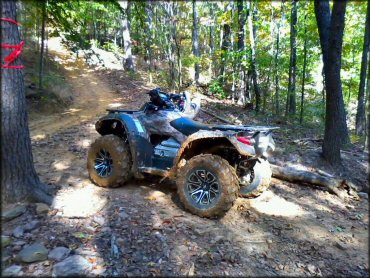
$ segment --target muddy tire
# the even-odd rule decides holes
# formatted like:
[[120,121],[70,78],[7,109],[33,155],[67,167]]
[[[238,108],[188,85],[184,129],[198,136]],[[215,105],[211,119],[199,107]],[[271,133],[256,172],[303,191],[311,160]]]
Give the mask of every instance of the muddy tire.
[[120,137],[113,135],[106,135],[97,139],[91,146],[88,152],[87,166],[90,178],[97,185],[103,187],[117,187],[124,184],[126,182],[131,178],[131,169],[132,163],[131,156],[128,144],[123,141]]
[[259,163],[258,161],[257,161],[253,168],[253,178],[250,183],[251,184],[240,186],[239,196],[243,197],[248,198],[253,198],[257,197],[262,194],[265,190],[267,190],[270,185],[272,173],[269,162],[268,161],[264,159],[260,159]]
[[180,200],[187,210],[199,216],[203,217],[214,218],[222,216],[232,207],[233,203],[237,197],[239,189],[238,179],[234,169],[227,161],[216,155],[205,154],[192,157],[179,171],[177,178],[177,187]]

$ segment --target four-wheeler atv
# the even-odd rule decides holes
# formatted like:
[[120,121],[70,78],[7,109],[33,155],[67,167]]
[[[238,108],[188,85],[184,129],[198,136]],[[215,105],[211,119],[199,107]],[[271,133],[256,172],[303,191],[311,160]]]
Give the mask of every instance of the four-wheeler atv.
[[[186,209],[202,217],[217,217],[223,215],[232,205],[238,195],[245,197],[256,197],[269,187],[271,176],[271,171],[267,158],[270,152],[274,150],[274,143],[271,132],[272,127],[221,125],[208,125],[194,121],[186,116],[174,105],[164,105],[168,101],[167,97],[151,91],[151,102],[146,103],[139,111],[133,111],[114,109],[108,109],[108,114],[97,121],[96,129],[102,136],[95,141],[89,149],[87,165],[90,177],[95,184],[105,187],[116,187],[123,184],[133,177],[140,179],[148,174],[167,177],[176,181],[180,199]],[[165,132],[147,132],[153,128],[147,124],[160,111],[166,111],[172,115],[168,119],[168,126],[185,136],[185,141],[181,142],[175,140],[171,133]],[[143,119],[147,120],[144,126]]]

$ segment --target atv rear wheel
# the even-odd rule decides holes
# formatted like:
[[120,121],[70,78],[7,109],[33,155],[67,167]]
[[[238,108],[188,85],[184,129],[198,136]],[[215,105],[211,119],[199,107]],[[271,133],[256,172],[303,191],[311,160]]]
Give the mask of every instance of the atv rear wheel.
[[224,215],[231,207],[237,196],[239,189],[238,179],[234,169],[227,161],[216,155],[205,154],[192,157],[181,169],[181,174],[178,174],[177,182],[178,192],[181,201],[189,211],[199,216],[212,218]]
[[249,184],[245,185],[241,185],[240,187],[239,196],[247,198],[252,198],[257,197],[263,193],[270,185],[272,173],[269,162],[265,159],[261,159],[255,163],[255,164],[248,174]]
[[91,146],[88,152],[87,166],[90,178],[96,185],[104,187],[117,187],[128,181],[131,177],[131,165],[132,167],[131,155],[128,146],[120,137],[113,135],[106,135],[97,139]]

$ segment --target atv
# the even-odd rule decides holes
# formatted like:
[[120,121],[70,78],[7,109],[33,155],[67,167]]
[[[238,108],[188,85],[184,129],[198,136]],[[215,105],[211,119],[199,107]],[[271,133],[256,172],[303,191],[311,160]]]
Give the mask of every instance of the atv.
[[[102,135],[91,146],[88,152],[87,166],[90,178],[96,185],[104,187],[118,187],[133,178],[142,179],[150,175],[154,175],[175,180],[180,200],[186,209],[199,216],[212,218],[222,216],[230,209],[238,195],[244,197],[257,197],[270,186],[271,170],[267,158],[274,149],[275,145],[272,136],[273,127],[254,126],[216,125],[204,124],[193,120],[186,116],[188,111],[181,111],[171,95],[161,94],[159,90],[151,90],[151,101],[146,103],[140,110],[107,109],[108,114],[97,121],[95,127],[98,133]],[[167,124],[174,130],[184,136],[185,140],[181,142],[170,132],[148,132],[153,127],[143,122],[156,116],[159,111],[171,113]]]

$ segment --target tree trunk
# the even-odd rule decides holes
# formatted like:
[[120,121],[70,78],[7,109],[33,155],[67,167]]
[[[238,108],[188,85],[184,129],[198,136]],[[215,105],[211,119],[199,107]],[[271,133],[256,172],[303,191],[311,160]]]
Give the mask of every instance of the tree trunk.
[[123,63],[124,69],[129,71],[133,71],[135,70],[132,53],[132,44],[130,36],[130,25],[129,21],[130,5],[129,1],[120,1],[118,2],[121,7],[123,11],[121,18],[122,35],[124,44],[124,54]]
[[[369,127],[365,129],[365,139],[364,150],[370,151],[369,145],[369,143],[368,136],[369,138],[370,117],[369,113],[370,112],[366,113],[366,126]],[[370,63],[368,63],[367,76],[366,101],[365,106],[366,104],[367,111],[369,111],[369,107],[370,103],[369,99],[370,97]],[[368,53],[368,54],[370,58],[370,49]]]
[[195,0],[193,0],[192,4],[193,10],[193,26],[192,41],[193,53],[196,59],[196,61],[194,67],[195,74],[194,76],[194,80],[198,85],[199,81],[200,67],[198,61],[200,57],[199,40],[199,18]]
[[42,80],[44,68],[44,50],[45,34],[46,16],[46,9],[47,1],[43,1],[42,4],[42,18],[41,37],[40,49],[39,66],[39,90],[41,93],[42,89]]
[[327,64],[328,50],[329,30],[331,22],[331,15],[330,10],[329,1],[325,0],[323,1],[315,0],[314,4],[315,12],[319,35],[324,65]]
[[152,47],[152,40],[153,42],[152,33],[152,29],[153,31],[152,24],[152,6],[151,1],[147,0],[145,8],[146,12],[146,29],[147,27],[146,34],[146,41],[147,47],[146,45],[147,57],[147,62],[149,69],[149,82],[152,83],[152,62],[153,58]]
[[238,36],[238,50],[240,54],[240,60],[239,65],[240,63],[239,90],[238,104],[245,106],[247,102],[250,103],[250,98],[249,91],[247,91],[247,85],[246,87],[247,79],[246,68],[245,64],[246,56],[245,37],[246,13],[244,9],[244,0],[238,0],[237,4],[238,12],[238,25],[239,29]]
[[215,46],[215,9],[214,4],[212,1],[210,4],[209,2],[210,15],[212,22],[209,28],[210,28],[210,30],[209,35],[210,33],[209,42],[209,46],[211,58],[210,68],[209,68],[211,79],[213,79],[216,73],[215,72],[214,66],[215,62],[214,58]]
[[304,123],[303,122],[304,104],[304,100],[305,82],[306,73],[307,59],[307,16],[308,15],[307,10],[305,15],[304,22],[304,36],[303,61],[302,83],[301,96],[300,118],[300,124]]
[[[2,91],[1,98],[1,162],[1,178],[2,202],[4,203],[21,201],[27,199],[32,199],[50,204],[53,198],[47,194],[47,186],[41,183],[34,167],[32,153],[30,136],[28,126],[28,120],[25,95],[24,76],[21,69],[1,69],[1,87]],[[1,39],[2,43],[15,45],[20,43],[19,31],[16,25],[5,21],[1,21]],[[16,1],[2,1],[2,18],[8,18],[16,20]],[[7,57],[13,50],[1,48],[1,57]],[[15,62],[15,66],[21,64],[19,57]]]
[[230,46],[230,34],[231,30],[230,25],[226,24],[224,24],[223,27],[223,31],[221,49],[221,54],[220,73],[219,75],[221,80],[222,85],[224,85],[225,73],[225,68],[227,52],[229,50]]
[[178,73],[176,69],[176,30],[175,13],[175,9],[174,5],[177,4],[174,2],[167,2],[166,4],[165,2],[166,18],[166,25],[169,29],[168,34],[167,46],[168,44],[168,58],[170,75],[171,89],[176,89],[176,80],[178,80]]
[[[233,103],[236,98],[236,75],[239,70],[239,62],[233,54],[230,60],[231,60],[231,68],[232,82],[231,93]],[[235,32],[234,28],[231,28],[231,53],[236,53],[237,46],[235,43],[236,32]],[[237,12],[235,8],[236,6],[234,1],[232,2],[231,3],[231,18],[235,18],[237,16]]]
[[256,3],[252,13],[252,5],[251,0],[249,0],[249,6],[248,23],[249,31],[250,47],[251,51],[250,55],[251,59],[251,71],[255,96],[256,101],[255,106],[255,111],[258,112],[260,111],[261,103],[261,95],[259,86],[258,81],[258,74],[256,57],[255,42],[255,35],[253,23],[253,13],[254,15],[257,11]]
[[279,22],[275,25],[277,25],[277,36],[276,40],[275,59],[275,111],[276,115],[279,115],[280,113],[279,100],[279,51],[280,33],[280,24]]
[[290,115],[294,116],[296,112],[296,103],[295,86],[296,76],[297,46],[297,31],[296,27],[297,23],[297,4],[298,0],[292,0],[291,20],[290,29],[290,58],[289,75],[288,90],[286,108],[286,117]]
[[[323,156],[328,162],[334,165],[339,165],[341,161],[340,154],[340,149],[342,144],[350,142],[347,128],[342,91],[342,85],[340,75],[344,24],[344,20],[347,1],[335,1],[333,7],[333,12],[330,17],[330,10],[328,1],[323,1],[315,0],[315,10],[319,31],[321,44],[323,48],[324,67],[326,90],[326,109],[325,130],[323,146]],[[330,21],[329,29],[325,24]],[[323,5],[319,11],[318,7]],[[327,2],[327,6],[322,4]],[[325,33],[327,37],[323,36]]]
[[361,67],[360,78],[357,109],[356,118],[356,130],[355,128],[356,134],[364,135],[365,127],[366,118],[365,117],[365,89],[366,73],[368,61],[368,56],[370,36],[370,0],[367,0],[367,10],[365,28],[364,40],[363,47]]

